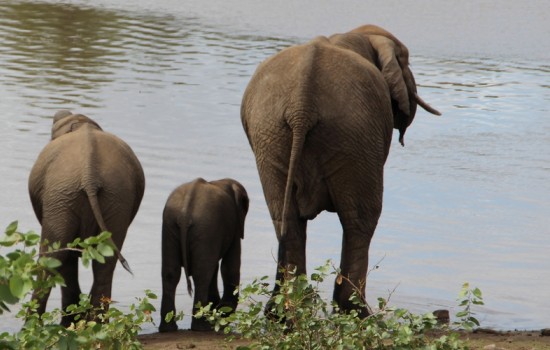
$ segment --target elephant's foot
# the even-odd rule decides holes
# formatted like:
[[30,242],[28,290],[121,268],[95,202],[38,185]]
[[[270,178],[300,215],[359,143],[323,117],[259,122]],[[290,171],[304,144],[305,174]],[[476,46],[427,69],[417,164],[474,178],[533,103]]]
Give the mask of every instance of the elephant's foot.
[[371,315],[370,309],[364,296],[365,292],[364,288],[361,290],[354,286],[362,284],[359,282],[352,284],[346,281],[343,283],[336,283],[334,289],[333,300],[338,306],[340,312],[344,313],[348,313],[353,310],[356,310],[358,318],[365,318]]
[[371,315],[371,313],[368,308],[369,307],[362,307],[357,310],[358,312],[358,317],[361,318],[366,318]]
[[206,319],[202,318],[197,318],[193,317],[192,319],[191,326],[191,330],[194,331],[212,331],[213,327]]
[[236,302],[232,301],[226,301],[222,300],[218,305],[216,308],[222,312],[222,317],[226,317],[232,314],[236,310],[237,304]]
[[339,307],[341,312],[345,313],[349,313],[350,311],[354,310],[357,312],[357,316],[362,319],[363,319],[371,315],[371,313],[367,305],[356,304],[349,302],[345,302],[347,303],[342,303]]
[[163,333],[164,332],[174,332],[178,330],[178,327],[175,321],[168,322],[162,321],[159,327],[159,332]]
[[267,302],[264,310],[264,314],[266,318],[273,322],[277,322],[284,323],[286,320],[284,315],[284,311],[282,315],[278,310],[278,306],[274,301],[274,296],[272,296]]
[[61,326],[65,327],[66,328],[70,327],[72,323],[75,323],[76,315],[66,315],[61,318],[61,323],[60,321]]

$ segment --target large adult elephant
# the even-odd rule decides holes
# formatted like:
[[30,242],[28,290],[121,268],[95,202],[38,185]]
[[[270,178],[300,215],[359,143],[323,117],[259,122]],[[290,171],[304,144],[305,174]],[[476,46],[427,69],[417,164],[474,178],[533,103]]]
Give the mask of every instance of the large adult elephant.
[[[399,130],[401,144],[406,130],[413,120],[418,104],[431,113],[440,114],[418,97],[414,79],[408,65],[408,49],[390,33],[377,26],[367,25],[344,34],[316,38],[308,43],[285,49],[260,64],[245,91],[241,108],[242,123],[255,157],[265,197],[279,242],[277,279],[283,278],[280,268],[296,268],[297,273],[306,273],[306,221],[313,219],[323,210],[337,212],[343,228],[343,240],[340,265],[343,282],[335,284],[333,297],[342,310],[358,309],[349,298],[356,290],[364,300],[369,248],[382,208],[384,164],[387,158],[392,137],[392,127]],[[369,315],[366,306],[358,310],[361,316]]]
[[[241,241],[244,237],[244,225],[249,205],[249,199],[245,188],[234,179],[224,179],[208,182],[200,177],[191,182],[183,184],[174,190],[167,200],[163,213],[162,238],[162,275],[163,291],[161,305],[161,323],[158,330],[162,332],[176,331],[178,327],[174,319],[169,322],[164,321],[168,312],[175,312],[175,293],[183,268],[187,281],[189,294],[192,294],[191,277],[195,288],[193,315],[198,310],[197,303],[205,306],[211,303],[216,307],[229,307],[234,311],[238,303],[238,294],[234,293],[240,282]],[[205,319],[192,318],[191,329],[200,331],[213,329]],[[223,284],[223,295],[221,300],[218,289],[218,271],[220,267],[220,259]]]
[[[113,275],[117,259],[129,270],[126,262],[120,253],[129,226],[137,212],[143,196],[145,183],[144,174],[139,161],[134,153],[126,143],[114,135],[103,131],[97,123],[86,116],[63,110],[54,115],[51,140],[42,151],[32,169],[29,180],[29,193],[35,213],[42,226],[41,239],[51,243],[60,242],[62,247],[79,237],[83,239],[107,231],[112,232],[112,240],[117,249],[115,257],[107,258],[105,264],[93,261],[93,284],[91,290],[91,301],[94,306],[99,306],[102,298],[110,299]],[[71,251],[60,251],[53,255],[63,263],[58,270],[64,279],[66,286],[61,287],[63,308],[78,303],[81,291],[78,279],[78,253]],[[44,293],[35,291],[33,298],[39,301],[38,313],[43,314],[51,290]],[[73,321],[73,317],[67,316],[62,318],[61,324],[68,326]],[[44,253],[47,248],[42,244],[40,253]]]

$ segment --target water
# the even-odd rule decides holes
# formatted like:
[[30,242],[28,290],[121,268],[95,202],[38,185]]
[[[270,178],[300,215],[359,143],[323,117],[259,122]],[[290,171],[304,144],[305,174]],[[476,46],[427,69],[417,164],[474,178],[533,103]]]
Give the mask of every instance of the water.
[[[483,325],[503,329],[535,329],[549,326],[550,261],[548,257],[550,219],[546,211],[550,204],[550,128],[549,113],[550,85],[548,4],[543,1],[466,1],[450,6],[434,0],[415,1],[415,7],[404,10],[398,2],[343,1],[263,2],[248,0],[222,1],[134,1],[131,8],[119,0],[77,1],[4,1],[0,5],[0,142],[3,153],[0,168],[0,226],[18,218],[22,230],[39,230],[27,193],[27,177],[38,154],[48,141],[52,115],[62,107],[93,117],[102,127],[127,141],[141,160],[147,179],[145,197],[128,235],[123,251],[135,274],[134,278],[117,266],[112,297],[124,308],[147,288],[160,295],[160,234],[162,206],[172,189],[199,176],[209,179],[232,177],[243,183],[252,199],[243,244],[243,282],[275,272],[276,241],[251,152],[240,123],[239,110],[242,93],[258,63],[283,48],[318,35],[346,31],[365,23],[378,23],[404,41],[411,51],[412,66],[422,97],[445,114],[439,118],[420,111],[407,133],[405,149],[394,140],[386,168],[385,207],[371,247],[371,263],[381,266],[370,274],[367,290],[370,302],[396,288],[391,302],[421,313],[444,307],[455,311],[455,296],[465,280],[484,291],[486,306],[476,310]],[[323,213],[308,226],[308,265],[310,269],[330,258],[338,263],[342,228],[334,214]],[[188,314],[192,304],[182,283],[177,300],[177,306]],[[1,315],[0,331],[18,329],[12,315]],[[83,291],[90,287],[90,271],[82,271]],[[59,291],[52,292],[50,307],[59,306]],[[331,283],[327,283],[326,294],[331,295]],[[187,317],[180,327],[190,326]]]

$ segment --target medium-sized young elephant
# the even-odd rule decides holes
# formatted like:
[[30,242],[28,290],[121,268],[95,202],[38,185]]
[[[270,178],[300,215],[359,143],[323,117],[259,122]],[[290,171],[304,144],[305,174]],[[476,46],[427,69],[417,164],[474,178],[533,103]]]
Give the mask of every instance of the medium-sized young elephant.
[[[117,258],[128,271],[130,269],[120,252],[129,226],[137,212],[143,196],[145,183],[144,174],[139,161],[134,153],[126,143],[114,135],[103,131],[97,123],[88,117],[63,110],[54,115],[51,140],[41,152],[31,171],[29,179],[29,192],[35,214],[42,226],[42,241],[46,240],[50,243],[59,242],[63,248],[78,237],[82,239],[97,235],[103,231],[109,231],[113,234],[111,238],[116,248],[116,257],[107,258],[105,264],[93,261],[93,284],[91,290],[91,301],[94,306],[100,306],[102,298],[111,299],[112,280]],[[66,286],[61,287],[63,308],[78,303],[81,291],[78,279],[78,253],[73,251],[60,251],[52,255],[63,263],[58,270],[64,279]],[[50,289],[44,292],[35,291],[33,298],[39,301],[38,311],[40,315],[45,311]],[[74,316],[64,316],[61,321],[62,325],[69,326],[73,320]],[[44,254],[47,247],[42,245],[39,253]]]
[[[230,306],[235,311],[239,297],[234,293],[240,282],[241,242],[244,237],[244,224],[249,205],[249,199],[245,189],[237,180],[225,179],[208,182],[201,178],[177,187],[168,198],[163,214],[162,239],[162,274],[163,292],[161,306],[161,321],[159,332],[177,331],[178,327],[175,321],[166,322],[165,317],[171,311],[175,312],[175,294],[177,285],[180,280],[182,266],[186,276],[189,295],[193,293],[190,278],[192,278],[195,289],[193,312],[195,314],[198,304],[205,306],[211,303],[216,307]],[[192,318],[191,329],[202,331],[212,329],[209,323],[202,319]],[[221,301],[218,289],[218,272],[220,259],[223,284],[223,294]]]

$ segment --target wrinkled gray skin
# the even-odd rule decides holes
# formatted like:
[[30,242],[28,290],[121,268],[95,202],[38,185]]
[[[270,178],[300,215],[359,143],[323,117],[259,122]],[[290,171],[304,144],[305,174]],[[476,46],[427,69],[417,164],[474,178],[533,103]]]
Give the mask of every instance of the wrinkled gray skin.
[[[401,144],[406,129],[412,122],[418,104],[433,114],[440,114],[417,96],[414,78],[408,66],[408,49],[388,32],[378,27],[368,25],[344,34],[317,38],[305,44],[288,48],[271,57],[259,65],[244,94],[241,109],[242,123],[255,157],[265,197],[279,242],[277,279],[285,278],[278,267],[296,268],[297,273],[306,273],[306,223],[324,210],[337,213],[343,228],[343,238],[340,266],[344,281],[335,284],[333,297],[342,310],[358,309],[348,300],[355,290],[364,300],[369,248],[382,208],[384,164],[387,158],[392,137],[392,127],[399,130]],[[358,308],[360,316],[368,316],[367,308]]]
[[[128,265],[120,253],[129,226],[137,212],[143,195],[145,182],[143,170],[136,156],[129,146],[116,136],[103,131],[99,125],[88,117],[64,110],[58,112],[54,117],[51,140],[42,151],[32,169],[29,180],[29,193],[35,213],[42,226],[41,239],[51,243],[60,242],[62,247],[79,237],[83,239],[107,231],[112,232],[112,241],[118,249],[115,257],[107,258],[104,264],[93,261],[93,284],[91,290],[91,301],[94,306],[99,306],[101,298],[111,298],[113,272],[118,258],[129,271]],[[62,294],[62,308],[78,303],[81,292],[78,279],[78,253],[71,251],[63,251],[52,255],[63,263],[58,270],[65,280],[66,286],[61,288]],[[36,291],[32,296],[39,301],[38,313],[42,314],[45,310],[50,290],[40,296]],[[67,327],[73,321],[73,317],[63,317],[61,324]],[[47,248],[41,247],[41,254]]]
[[[189,279],[192,278],[195,288],[193,314],[197,311],[196,305],[200,303],[203,307],[211,303],[216,307],[228,306],[235,310],[238,302],[238,296],[234,292],[240,283],[241,241],[244,237],[244,224],[249,204],[247,192],[241,184],[231,178],[208,182],[200,177],[175,189],[169,197],[163,211],[162,240],[162,272],[163,290],[161,306],[161,321],[159,332],[177,331],[178,327],[175,321],[165,322],[166,315],[171,311],[175,312],[175,294],[177,285],[180,281],[182,266],[186,276],[189,294],[193,294]],[[209,323],[202,319],[192,318],[191,330],[203,331],[212,329]],[[220,259],[223,284],[223,294],[221,301],[218,289],[218,272]]]

